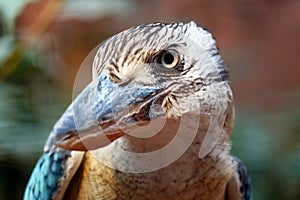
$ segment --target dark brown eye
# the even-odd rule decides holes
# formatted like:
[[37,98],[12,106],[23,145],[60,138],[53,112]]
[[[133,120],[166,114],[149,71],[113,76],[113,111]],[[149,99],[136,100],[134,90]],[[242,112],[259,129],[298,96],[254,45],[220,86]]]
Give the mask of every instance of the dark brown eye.
[[165,51],[159,56],[158,61],[161,64],[165,67],[170,69],[173,68],[174,68],[179,64],[180,60],[179,54],[176,51],[172,50],[167,50],[169,51]]

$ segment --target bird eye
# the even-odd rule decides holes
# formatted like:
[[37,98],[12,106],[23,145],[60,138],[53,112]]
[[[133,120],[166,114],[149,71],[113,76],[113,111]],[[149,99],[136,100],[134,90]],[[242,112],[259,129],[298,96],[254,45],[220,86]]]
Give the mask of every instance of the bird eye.
[[179,63],[180,59],[179,55],[176,51],[172,50],[167,50],[169,51],[165,51],[159,56],[158,61],[158,63],[161,64],[165,67],[170,69],[176,67]]

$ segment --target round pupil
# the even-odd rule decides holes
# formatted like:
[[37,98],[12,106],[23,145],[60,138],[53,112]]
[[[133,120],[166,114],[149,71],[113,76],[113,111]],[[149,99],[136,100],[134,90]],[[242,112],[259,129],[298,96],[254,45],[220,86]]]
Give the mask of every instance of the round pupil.
[[168,53],[165,54],[163,58],[165,64],[172,64],[174,62],[174,58],[173,54],[168,52]]

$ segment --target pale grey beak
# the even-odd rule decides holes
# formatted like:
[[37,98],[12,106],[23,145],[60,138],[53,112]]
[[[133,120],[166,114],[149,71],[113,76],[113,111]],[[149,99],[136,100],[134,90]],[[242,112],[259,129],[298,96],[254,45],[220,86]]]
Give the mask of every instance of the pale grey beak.
[[131,82],[124,84],[117,84],[110,80],[105,72],[97,80],[90,83],[78,96],[71,104],[55,125],[47,143],[52,143],[59,147],[70,150],[79,150],[83,151],[102,147],[125,134],[124,130],[130,129],[156,118],[164,116],[164,112],[161,107],[155,106],[155,111],[150,112],[151,105],[161,105],[164,98],[170,91],[170,89],[161,88],[157,86],[146,86]]

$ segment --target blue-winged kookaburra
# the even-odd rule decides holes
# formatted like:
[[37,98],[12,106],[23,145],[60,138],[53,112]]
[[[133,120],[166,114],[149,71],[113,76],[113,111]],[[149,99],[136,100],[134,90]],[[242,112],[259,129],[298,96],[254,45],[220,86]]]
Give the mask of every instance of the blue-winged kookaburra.
[[97,199],[101,200],[116,199],[170,199],[187,200],[191,199],[212,200],[246,200],[251,199],[251,189],[250,178],[244,165],[236,158],[230,155],[230,136],[232,131],[234,116],[233,97],[229,82],[228,71],[221,58],[212,35],[206,30],[191,22],[189,23],[153,23],[130,28],[106,40],[99,48],[93,61],[92,72],[93,79],[71,104],[55,125],[45,145],[43,154],[38,161],[33,171],[25,191],[24,199]]

